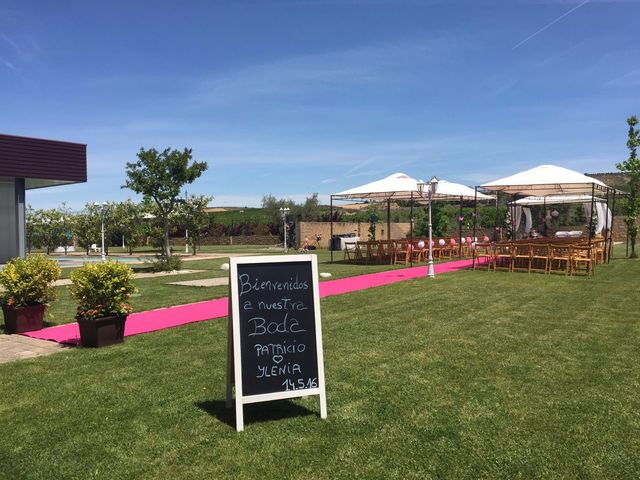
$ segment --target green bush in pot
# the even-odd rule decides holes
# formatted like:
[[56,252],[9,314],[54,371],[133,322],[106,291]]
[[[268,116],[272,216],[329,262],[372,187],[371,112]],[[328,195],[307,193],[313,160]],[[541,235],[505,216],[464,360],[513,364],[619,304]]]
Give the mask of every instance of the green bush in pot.
[[0,272],[0,284],[3,288],[0,298],[5,319],[5,333],[20,333],[26,331],[37,330],[41,328],[45,310],[49,303],[56,298],[56,291],[53,283],[61,276],[61,270],[57,262],[40,255],[33,255],[25,259],[18,257],[10,260]]
[[133,281],[133,271],[129,266],[115,261],[106,261],[97,263],[87,264],[71,273],[72,286],[70,288],[71,295],[78,303],[76,318],[80,327],[81,340],[82,346],[102,346],[123,341],[124,325],[128,314],[132,311],[131,307],[127,302],[131,295],[137,291]]

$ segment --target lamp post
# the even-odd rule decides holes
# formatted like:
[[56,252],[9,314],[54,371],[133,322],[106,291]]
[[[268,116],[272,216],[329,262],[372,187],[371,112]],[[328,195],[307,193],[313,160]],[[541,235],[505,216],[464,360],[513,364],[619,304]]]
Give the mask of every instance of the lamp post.
[[286,217],[290,209],[286,207],[282,207],[278,210],[280,210],[282,217],[283,221],[284,233],[284,253],[287,253],[287,226]]
[[104,222],[106,211],[108,207],[108,203],[103,201],[101,205],[95,202],[93,206],[100,207],[101,219],[101,259],[103,262],[106,260],[105,249],[105,235]]
[[419,183],[418,188],[422,197],[426,186],[427,187],[428,201],[428,240],[429,244],[428,253],[428,267],[427,276],[434,279],[435,275],[433,264],[432,228],[432,215],[431,204],[433,195],[437,192],[438,180],[434,175],[428,183]]

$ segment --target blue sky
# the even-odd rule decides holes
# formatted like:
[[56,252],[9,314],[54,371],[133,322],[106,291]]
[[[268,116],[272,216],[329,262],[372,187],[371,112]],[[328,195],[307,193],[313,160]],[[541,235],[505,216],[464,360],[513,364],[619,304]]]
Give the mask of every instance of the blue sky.
[[640,113],[640,3],[636,1],[484,1],[298,0],[146,2],[46,1],[11,0],[0,3],[0,132],[88,143],[88,183],[28,192],[27,201],[35,207],[54,207],[64,201],[75,209],[87,202],[136,198],[130,191],[119,188],[125,181],[125,163],[134,160],[139,148],[192,147],[195,159],[209,162],[209,170],[188,189],[189,193],[213,195],[215,205],[258,206],[264,193],[301,200],[316,191],[323,197],[401,171],[417,178],[438,177],[472,186],[548,162],[585,172],[614,171],[616,162],[626,158],[626,117]]

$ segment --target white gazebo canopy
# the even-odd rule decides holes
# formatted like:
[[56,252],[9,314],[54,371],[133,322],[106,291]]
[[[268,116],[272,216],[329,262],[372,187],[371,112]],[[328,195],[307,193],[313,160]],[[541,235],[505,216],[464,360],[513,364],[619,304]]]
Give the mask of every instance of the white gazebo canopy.
[[601,181],[578,172],[562,167],[551,165],[543,165],[481,185],[484,190],[493,191],[499,191],[512,194],[543,196],[558,194],[569,194],[586,193],[590,194],[594,191],[608,191],[609,187]]
[[[418,186],[419,183],[426,183],[420,180],[417,180],[403,173],[394,173],[388,177],[332,195],[333,199],[359,199],[382,200],[413,200],[418,202],[422,202],[426,201],[426,193],[422,199]],[[476,198],[474,189],[467,186],[442,180],[438,180],[437,192],[432,197],[433,201],[442,200],[473,200]],[[489,200],[494,198],[478,192],[477,195],[478,200]]]
[[383,200],[403,200],[418,199],[420,196],[417,185],[419,181],[403,173],[395,173],[382,179],[378,180],[332,195],[333,198],[344,199],[360,199]]
[[[433,198],[437,200],[440,199],[445,199],[458,200],[461,198],[464,200],[474,200],[476,197],[476,193],[474,189],[462,184],[455,183],[444,180],[438,180],[437,190]],[[477,192],[477,200],[493,200],[496,199],[492,196]]]
[[[589,203],[593,200],[591,194],[576,194],[574,195],[560,195],[538,196],[530,196],[519,199],[510,203],[521,206],[546,205],[575,204]],[[594,202],[606,202],[603,198],[593,197]]]

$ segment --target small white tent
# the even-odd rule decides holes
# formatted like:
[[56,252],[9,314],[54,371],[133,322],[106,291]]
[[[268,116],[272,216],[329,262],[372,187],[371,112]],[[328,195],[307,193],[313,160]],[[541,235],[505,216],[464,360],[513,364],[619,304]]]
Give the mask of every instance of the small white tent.
[[[332,195],[333,199],[392,200],[413,200],[422,202],[426,201],[426,196],[422,198],[417,184],[425,182],[413,178],[403,173],[395,173],[384,178],[341,192]],[[472,200],[476,198],[474,189],[464,185],[443,180],[438,180],[437,190],[431,200]],[[480,200],[490,200],[495,197],[478,192],[476,197]]]
[[597,219],[597,224],[595,230],[595,234],[601,234],[604,229],[611,225],[612,219],[612,215],[611,210],[607,207],[605,199],[593,197],[589,194],[569,194],[565,195],[530,196],[519,199],[509,203],[511,206],[515,206],[514,216],[515,220],[514,226],[517,231],[519,229],[521,213],[524,213],[526,218],[525,233],[528,234],[532,227],[531,211],[527,208],[531,206],[549,205],[582,204],[585,211],[585,217],[591,217],[591,207],[592,199],[595,204]]
[[382,179],[378,180],[331,195],[335,199],[350,199],[393,200],[408,200],[419,197],[418,185],[419,181],[403,173],[395,173]]
[[[605,194],[607,198],[612,191],[615,195],[615,190],[609,187],[600,180],[566,168],[553,165],[542,165],[481,185],[482,189],[486,191],[507,193],[513,195],[534,196],[547,197],[551,195],[566,195],[589,194],[591,205],[590,213],[589,244],[591,245],[593,228],[593,214],[596,209],[595,194],[601,192]],[[612,223],[608,222],[608,213],[601,216],[609,224],[605,227],[609,230],[606,240],[606,251],[610,250]],[[514,204],[512,216],[516,221],[512,226],[513,237],[520,219],[515,218],[517,214],[517,208]]]
[[572,170],[562,167],[551,165],[543,165],[506,177],[481,185],[484,190],[505,192],[510,194],[544,196],[559,194],[593,193],[594,190],[606,192],[609,188],[601,181]]
[[476,198],[479,200],[494,200],[495,197],[478,192],[476,193],[474,189],[462,184],[455,183],[444,180],[438,180],[437,190],[433,198],[436,200],[441,199],[460,200],[458,199],[467,200],[473,200]]
[[[424,184],[423,180],[417,180],[403,173],[398,172],[381,179],[331,195],[331,218],[333,218],[333,200],[360,200],[387,201],[387,237],[390,241],[390,201],[407,200],[424,204],[428,202],[427,193],[420,193],[419,184]],[[432,196],[431,201],[448,201],[491,200],[495,197],[478,192],[467,186],[439,179],[436,191]],[[333,219],[331,225],[331,233],[333,236]]]

